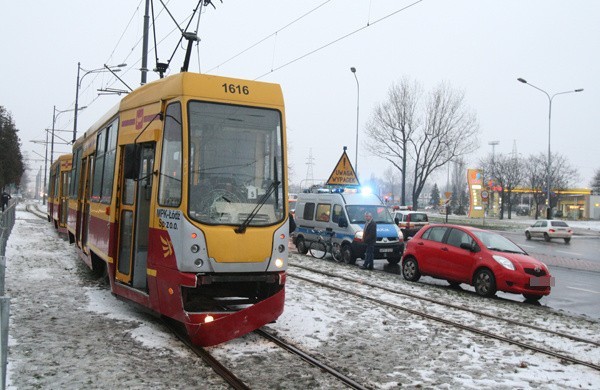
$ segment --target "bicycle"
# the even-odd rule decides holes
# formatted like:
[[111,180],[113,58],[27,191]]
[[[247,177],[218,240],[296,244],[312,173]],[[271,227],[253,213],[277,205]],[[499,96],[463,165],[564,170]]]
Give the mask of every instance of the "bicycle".
[[[334,260],[339,262],[342,258],[341,248],[338,243],[333,242],[333,237],[336,235],[332,228],[326,228],[326,231],[320,230],[314,230],[318,236],[317,241],[314,241],[310,244],[309,251],[311,255],[316,258],[321,259],[325,257],[327,253],[331,253]],[[327,238],[323,238],[326,234]]]

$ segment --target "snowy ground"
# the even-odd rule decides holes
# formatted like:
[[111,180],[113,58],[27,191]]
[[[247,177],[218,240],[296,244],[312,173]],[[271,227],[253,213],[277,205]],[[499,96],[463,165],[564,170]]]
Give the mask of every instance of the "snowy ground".
[[[227,388],[223,381],[192,354],[155,319],[137,307],[118,300],[92,277],[77,256],[73,247],[58,238],[49,224],[23,211],[17,211],[17,222],[8,242],[6,293],[11,299],[11,317],[8,377],[8,389],[155,388]],[[585,367],[563,363],[559,360],[423,319],[399,310],[390,310],[342,293],[329,291],[298,279],[293,276],[309,274],[292,266],[287,286],[286,308],[281,318],[267,328],[345,372],[359,382],[373,388],[489,388],[502,389],[525,388],[573,388],[600,389],[600,372]],[[398,276],[379,272],[367,272],[326,261],[319,261],[293,253],[290,262],[316,267],[360,280],[382,283],[388,287],[475,308],[556,330],[566,329],[579,336],[600,341],[600,323],[555,312],[550,309],[495,299],[482,299],[466,292],[406,282]],[[340,384],[253,334],[209,349],[254,388],[344,388]],[[577,352],[600,363],[600,349],[552,340],[547,336],[527,335],[543,345]],[[397,296],[354,285],[356,289],[399,304],[411,304]],[[455,310],[448,310],[447,317],[456,317]],[[415,302],[417,306],[428,309],[426,304]],[[508,327],[504,331],[515,332]]]

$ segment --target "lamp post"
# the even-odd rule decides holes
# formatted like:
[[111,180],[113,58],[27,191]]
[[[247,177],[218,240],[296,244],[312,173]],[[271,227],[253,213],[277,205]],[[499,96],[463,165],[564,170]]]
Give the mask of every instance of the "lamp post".
[[38,143],[43,143],[45,144],[44,171],[44,177],[43,196],[43,205],[47,204],[46,203],[47,189],[46,190],[47,182],[47,174],[48,166],[47,162],[48,152],[48,131],[46,131],[46,138],[45,142],[43,141],[33,140],[29,142]]
[[356,69],[355,67],[351,67],[350,69],[352,73],[353,73],[356,80],[357,88],[357,110],[356,129],[356,133],[355,154],[355,170],[358,177],[358,167],[357,162],[358,148],[359,126],[359,113],[360,91],[359,82],[356,73]]
[[551,180],[551,123],[552,101],[554,97],[558,95],[572,93],[581,92],[584,90],[583,88],[561,92],[550,95],[544,90],[528,82],[522,78],[518,78],[517,80],[522,83],[526,84],[540,91],[546,95],[548,99],[549,103],[548,128],[548,152],[547,177],[547,219],[551,219],[552,215],[551,206],[551,196],[550,198]]
[[55,139],[55,124],[57,119],[60,114],[67,112],[75,111],[75,113],[84,109],[88,107],[86,106],[79,108],[77,108],[77,104],[74,109],[60,110],[56,109],[56,106],[53,107],[53,117],[51,133],[52,132],[51,144],[50,161],[50,165],[52,165],[53,161],[54,137]]
[[[78,106],[78,102],[79,90],[84,77],[91,73],[99,73],[108,71],[115,72],[119,72],[121,68],[128,65],[124,63],[114,66],[103,66],[105,67],[90,70],[86,70],[80,66],[80,62],[78,62],[77,80],[76,87],[76,95],[74,113],[74,117],[73,138],[72,142],[75,143],[76,139],[77,129]],[[85,72],[80,78],[80,71]]]
[[[489,179],[494,175],[495,163],[495,147],[501,142],[497,140],[493,140],[495,141],[489,141],[488,144],[492,146],[492,170],[491,175],[487,178]],[[494,213],[494,192],[490,187],[489,193],[490,195],[488,201],[488,212],[490,208],[490,204],[491,204],[492,216]]]

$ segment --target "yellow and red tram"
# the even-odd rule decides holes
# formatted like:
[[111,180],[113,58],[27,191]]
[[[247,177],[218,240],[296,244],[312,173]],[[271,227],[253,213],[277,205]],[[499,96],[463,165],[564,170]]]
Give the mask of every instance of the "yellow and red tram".
[[48,221],[53,223],[56,229],[63,234],[67,232],[68,191],[69,183],[71,175],[72,161],[72,154],[66,154],[58,157],[58,159],[51,164],[49,179],[49,185],[47,203],[47,213]]
[[69,199],[68,234],[86,264],[96,271],[106,270],[113,293],[138,303],[184,324],[193,342],[205,346],[213,345],[242,335],[277,319],[283,310],[288,251],[287,166],[284,104],[280,86],[275,84],[183,72],[147,84],[132,92],[74,143]]

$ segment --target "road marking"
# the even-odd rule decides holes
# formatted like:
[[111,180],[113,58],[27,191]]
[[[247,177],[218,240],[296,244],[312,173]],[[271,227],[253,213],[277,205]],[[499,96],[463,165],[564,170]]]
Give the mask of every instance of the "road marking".
[[579,253],[566,251],[556,250],[556,252],[560,253],[569,254],[567,255],[583,256],[583,254]]
[[567,288],[581,291],[593,293],[598,294],[600,294],[600,292],[599,291],[595,291],[586,289],[579,288],[567,286]]

